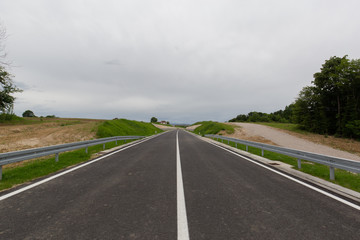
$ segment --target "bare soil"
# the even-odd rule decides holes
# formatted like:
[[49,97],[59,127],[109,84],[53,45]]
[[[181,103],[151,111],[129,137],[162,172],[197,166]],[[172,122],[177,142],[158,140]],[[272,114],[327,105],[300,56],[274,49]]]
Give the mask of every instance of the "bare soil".
[[186,127],[186,130],[193,131],[198,127],[202,125],[200,124],[196,125],[194,125]]
[[235,133],[231,134],[221,133],[224,135],[236,138],[253,141],[265,143],[295,149],[316,153],[326,155],[360,161],[360,142],[354,140],[331,137],[327,137],[317,134],[302,134],[289,131],[252,123],[228,123],[237,126]]
[[164,130],[164,131],[177,129],[178,128],[170,126],[159,124],[155,124],[153,123],[154,126],[162,130]]
[[103,120],[81,119],[61,119],[57,118],[55,119],[45,119],[33,122],[31,124],[15,125],[0,125],[0,153],[15,151],[32,148],[41,147],[65,143],[89,140],[95,138],[97,127]]

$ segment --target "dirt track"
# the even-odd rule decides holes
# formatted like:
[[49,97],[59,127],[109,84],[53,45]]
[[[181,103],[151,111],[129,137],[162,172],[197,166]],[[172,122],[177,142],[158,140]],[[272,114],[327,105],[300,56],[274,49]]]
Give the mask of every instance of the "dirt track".
[[[327,155],[360,161],[359,150],[360,144],[359,142],[343,139],[330,138],[326,140],[324,136],[313,134],[309,134],[309,136],[303,136],[300,134],[293,133],[289,131],[278,129],[262,125],[250,123],[231,123],[231,124],[242,127],[236,129],[235,133],[228,136],[271,144],[289,148]],[[338,147],[355,153],[355,155],[346,151],[342,151],[326,145],[320,143],[322,142],[328,145],[335,145],[336,148]]]

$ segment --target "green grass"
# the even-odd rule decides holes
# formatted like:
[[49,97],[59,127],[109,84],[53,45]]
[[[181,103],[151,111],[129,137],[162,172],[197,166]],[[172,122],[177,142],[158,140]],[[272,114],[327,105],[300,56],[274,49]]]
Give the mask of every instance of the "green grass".
[[202,122],[195,123],[197,124],[201,124],[201,126],[197,127],[194,131],[194,133],[198,134],[199,132],[201,135],[210,134],[216,134],[220,132],[221,131],[226,131],[226,133],[231,134],[235,131],[233,126],[222,123],[215,122],[211,121],[206,121]]
[[[0,190],[8,189],[16,185],[24,183],[37,178],[43,177],[60,170],[89,160],[92,154],[96,153],[103,150],[103,144],[99,145],[88,147],[88,153],[85,153],[85,149],[81,149],[69,152],[60,153],[58,162],[55,162],[55,156],[47,158],[43,158],[23,163],[21,166],[5,168],[3,170],[3,178],[0,182]],[[110,142],[105,144],[105,149],[109,149],[115,147],[115,142]],[[118,146],[125,143],[122,141],[118,141]]]
[[23,118],[19,117],[14,114],[7,114],[3,113],[1,114],[0,115],[0,123],[3,124],[15,125],[16,124],[22,124],[26,122],[27,121]]
[[[40,124],[45,122],[49,122],[60,121],[58,120],[54,120],[57,118],[53,118],[35,117],[20,117],[13,114],[0,114],[0,125],[23,125]],[[63,120],[62,118],[62,121],[69,121],[67,120]]]
[[157,128],[150,123],[141,122],[123,119],[117,119],[115,120],[111,120],[103,122],[98,128],[97,132],[97,136],[100,138],[116,136],[136,135],[143,136],[149,136],[154,134],[157,133],[163,132],[163,131]]
[[[359,192],[360,192],[360,174],[356,174],[343,170],[339,169],[335,169],[335,181],[330,180],[330,174],[329,167],[324,165],[319,164],[306,161],[302,161],[301,169],[298,169],[297,162],[296,158],[280,154],[267,151],[264,151],[264,157],[268,159],[282,162],[286,163],[290,165],[295,169],[311,175],[339,185],[353,190]],[[261,150],[257,148],[252,147],[248,146],[248,152],[256,155],[261,156]],[[237,144],[238,149],[246,151],[246,146],[241,144]],[[235,147],[235,142],[230,142],[229,146]],[[225,141],[223,142],[227,144],[229,142]]]

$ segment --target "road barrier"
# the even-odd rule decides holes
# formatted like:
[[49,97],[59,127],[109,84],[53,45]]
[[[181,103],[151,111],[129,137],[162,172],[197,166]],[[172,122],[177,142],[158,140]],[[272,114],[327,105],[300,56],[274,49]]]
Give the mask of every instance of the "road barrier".
[[0,181],[2,178],[2,166],[8,164],[18,162],[25,160],[32,159],[44,156],[55,154],[55,161],[57,162],[59,159],[59,153],[84,148],[86,153],[88,153],[88,147],[91,146],[103,144],[103,149],[105,149],[105,144],[109,142],[116,142],[116,146],[118,141],[122,141],[139,139],[145,136],[117,136],[115,137],[103,138],[99,139],[65,144],[51,146],[38,148],[30,149],[19,151],[3,153],[0,153]]
[[304,160],[317,163],[324,165],[329,166],[330,172],[330,179],[335,181],[335,173],[334,169],[336,168],[346,170],[351,172],[360,173],[360,162],[357,161],[334,157],[318,154],[297,150],[280,147],[261,143],[255,142],[226,137],[218,135],[210,135],[212,134],[204,136],[218,140],[221,139],[223,143],[225,139],[228,143],[233,142],[237,145],[237,144],[241,144],[246,146],[246,151],[248,151],[248,146],[254,147],[260,149],[263,157],[264,155],[264,150],[290,156],[297,158],[298,168],[301,169],[301,160]]

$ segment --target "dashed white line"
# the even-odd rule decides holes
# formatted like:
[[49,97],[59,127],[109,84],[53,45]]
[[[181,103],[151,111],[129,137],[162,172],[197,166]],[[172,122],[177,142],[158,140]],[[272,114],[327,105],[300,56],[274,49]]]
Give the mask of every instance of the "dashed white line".
[[177,239],[180,240],[189,240],[189,236],[188,225],[186,210],[185,197],[184,193],[183,182],[181,166],[180,154],[179,147],[178,132],[177,130],[176,139],[176,151],[177,173],[177,226],[178,234]]

